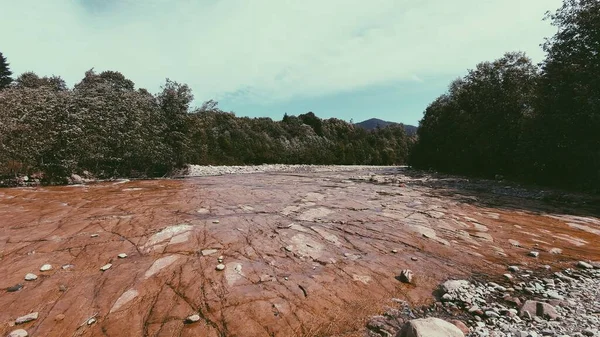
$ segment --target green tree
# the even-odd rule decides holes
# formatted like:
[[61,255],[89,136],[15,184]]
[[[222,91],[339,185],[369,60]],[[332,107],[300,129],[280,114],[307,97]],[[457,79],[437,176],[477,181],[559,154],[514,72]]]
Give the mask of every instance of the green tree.
[[40,77],[33,72],[25,72],[18,77],[15,81],[14,85],[18,88],[34,88],[47,87],[53,90],[59,91],[63,91],[68,89],[66,84],[64,80],[58,76],[46,77]]
[[0,90],[7,88],[12,82],[13,81],[12,76],[11,78],[12,73],[9,67],[9,63],[7,61],[6,56],[5,58],[1,52],[0,53]]
[[548,13],[547,17],[557,29],[557,33],[542,46],[548,55],[542,65],[542,75],[539,88],[538,112],[535,123],[540,129],[536,134],[536,147],[537,151],[536,162],[537,173],[548,182],[561,182],[566,185],[593,186],[600,189],[600,137],[596,134],[600,128],[600,0],[565,0],[561,8],[553,13]]
[[184,165],[188,149],[187,135],[188,131],[188,117],[187,115],[194,97],[191,90],[186,84],[182,84],[166,79],[166,83],[161,87],[162,91],[157,96],[157,101],[162,113],[162,115],[167,126],[165,137],[165,142],[171,150],[172,165],[179,167]]

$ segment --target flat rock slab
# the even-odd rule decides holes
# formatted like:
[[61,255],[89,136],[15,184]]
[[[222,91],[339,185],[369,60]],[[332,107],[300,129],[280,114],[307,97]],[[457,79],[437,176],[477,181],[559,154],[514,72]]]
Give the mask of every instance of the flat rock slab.
[[[450,278],[467,279],[473,271],[502,275],[510,264],[528,269],[563,263],[572,268],[580,261],[600,261],[599,235],[587,228],[597,228],[596,218],[561,215],[562,209],[552,209],[541,201],[479,192],[475,189],[462,189],[458,183],[393,167],[302,167],[292,172],[285,166],[273,173],[232,174],[199,178],[102,182],[81,187],[0,188],[0,250],[2,255],[0,288],[7,290],[0,295],[0,322],[11,322],[35,309],[40,312],[38,319],[23,326],[40,336],[234,336],[254,336],[269,333],[278,336],[293,336],[303,331],[350,335],[362,333],[364,318],[382,312],[400,290],[417,306],[430,301],[438,285]],[[411,283],[401,283],[397,278],[403,269],[412,271]],[[0,336],[8,336],[15,328],[0,324]],[[527,256],[528,250],[541,251],[537,260]],[[198,322],[188,325],[187,317],[201,315]],[[523,249],[515,249],[508,241],[518,239]],[[53,270],[37,272],[43,264],[52,264]],[[561,249],[561,255],[546,253],[553,248]],[[99,268],[108,263],[113,266],[104,273]],[[23,281],[25,274],[35,272],[30,281]],[[250,168],[239,167],[234,173],[247,172]],[[19,283],[23,286],[13,292],[7,291]],[[513,272],[516,281],[525,271]],[[482,206],[502,204],[506,207]]]

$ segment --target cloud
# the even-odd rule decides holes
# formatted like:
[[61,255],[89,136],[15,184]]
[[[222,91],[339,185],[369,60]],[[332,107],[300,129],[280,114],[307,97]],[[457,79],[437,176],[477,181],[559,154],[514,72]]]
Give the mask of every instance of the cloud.
[[63,76],[71,85],[81,79],[88,68],[119,70],[141,87],[156,91],[166,77],[189,84],[199,99],[230,98],[274,102],[346,92],[388,83],[424,81],[435,76],[459,76],[479,62],[496,58],[508,51],[523,50],[539,62],[543,55],[538,45],[555,31],[545,22],[541,22],[544,12],[560,7],[561,0],[421,0],[327,0],[237,0],[179,1],[153,0],[137,1],[40,0],[24,2],[12,1],[0,16],[0,43],[15,72],[33,70],[44,75],[52,73]]

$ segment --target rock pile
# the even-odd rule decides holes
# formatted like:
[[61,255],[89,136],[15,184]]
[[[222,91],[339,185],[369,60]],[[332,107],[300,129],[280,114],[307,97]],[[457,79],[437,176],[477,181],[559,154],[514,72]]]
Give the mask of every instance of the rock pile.
[[[562,272],[542,272],[536,273],[513,266],[508,267],[512,271],[511,278],[505,278],[506,285],[490,282],[484,282],[460,280],[448,280],[440,286],[440,301],[427,308],[421,309],[414,309],[400,300],[394,300],[403,305],[399,308],[389,309],[384,315],[372,317],[367,326],[369,336],[399,337],[410,336],[437,336],[434,331],[423,335],[409,334],[406,326],[438,326],[441,336],[456,336],[440,327],[449,321],[470,337],[538,337],[546,336],[565,337],[600,336],[600,269],[594,267],[600,266],[585,262],[579,262],[576,269],[567,269]],[[433,317],[433,315],[447,320],[439,325],[413,322],[418,318]],[[467,325],[467,330],[460,329],[462,323]]]

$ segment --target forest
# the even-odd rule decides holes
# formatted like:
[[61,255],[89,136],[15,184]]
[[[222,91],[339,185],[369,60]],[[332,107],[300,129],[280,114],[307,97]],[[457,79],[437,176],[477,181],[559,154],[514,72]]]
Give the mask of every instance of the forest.
[[490,178],[500,175],[516,181],[599,192],[600,188],[600,45],[600,0],[564,0],[562,7],[545,15],[558,31],[541,44],[547,57],[538,65],[522,52],[509,52],[496,60],[480,63],[449,85],[448,90],[426,108],[416,136],[407,136],[402,125],[393,125],[369,131],[339,119],[322,119],[310,112],[296,116],[283,115],[281,119],[237,117],[233,112],[221,111],[217,102],[210,100],[198,107],[191,106],[194,97],[189,86],[167,79],[156,95],[140,88],[118,71],[86,72],[82,80],[70,89],[60,76],[40,76],[32,72],[26,72],[13,79],[7,57],[0,52],[0,177],[34,176],[47,183],[64,183],[71,173],[86,173],[99,178],[163,176],[185,164],[218,165],[278,163],[289,164],[350,164],[391,165],[408,164],[419,169]]

